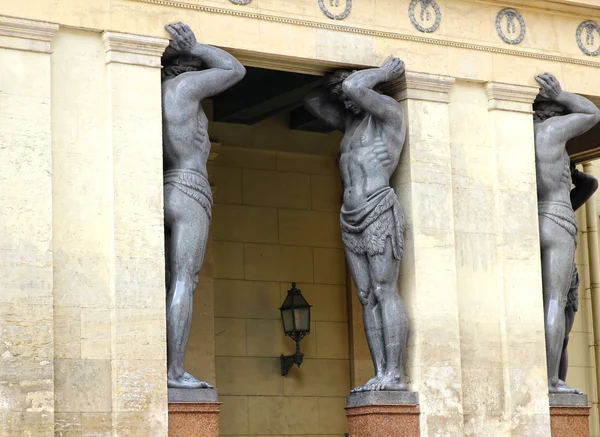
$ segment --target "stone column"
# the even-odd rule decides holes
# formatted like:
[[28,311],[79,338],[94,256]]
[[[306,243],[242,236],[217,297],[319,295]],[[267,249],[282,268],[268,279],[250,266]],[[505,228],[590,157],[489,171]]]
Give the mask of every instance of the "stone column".
[[58,29],[57,25],[0,16],[0,354],[0,436],[27,435],[54,436],[54,382],[53,283],[51,117],[50,109],[51,89],[51,42]]
[[450,435],[463,436],[460,339],[456,281],[454,219],[449,123],[448,94],[454,82],[453,77],[416,73],[406,73],[406,82],[393,95],[402,103],[408,125],[408,136],[393,184],[405,213],[406,225],[404,258],[401,265],[399,288],[410,318],[410,327],[406,368],[410,390],[418,391],[420,406],[420,427],[422,436]]
[[496,221],[497,255],[498,304],[500,319],[501,353],[503,401],[503,423],[509,427],[505,435],[515,436],[550,435],[547,379],[539,236],[537,210],[536,177],[532,103],[539,90],[535,87],[509,85],[491,82],[484,85],[489,105],[489,136],[490,146],[495,152],[495,172],[489,175],[492,180],[495,194],[494,205]]
[[161,85],[160,58],[168,42],[164,39],[104,31],[102,37],[105,46],[106,58],[109,147],[111,151],[111,258],[110,273],[112,334],[111,360],[112,364],[112,418],[114,435],[145,436],[167,436],[166,334],[163,203]]
[[55,432],[58,437],[73,435],[106,435],[112,428],[111,361],[110,256],[110,202],[112,198],[107,131],[105,69],[102,41],[98,33],[61,28],[53,41],[52,68],[52,171],[54,308],[54,389]]

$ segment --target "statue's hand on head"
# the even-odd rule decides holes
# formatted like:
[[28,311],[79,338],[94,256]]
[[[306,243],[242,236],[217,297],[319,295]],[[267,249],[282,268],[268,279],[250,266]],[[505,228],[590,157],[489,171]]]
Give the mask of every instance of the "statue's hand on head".
[[196,37],[190,27],[180,22],[168,25],[165,28],[172,38],[170,41],[170,47],[180,54],[189,55],[192,49],[197,43]]
[[400,59],[392,56],[390,56],[383,64],[380,68],[386,72],[386,81],[390,81],[396,79],[400,77],[404,74],[405,70],[405,66],[404,62]]
[[549,73],[545,73],[535,77],[535,80],[540,84],[541,88],[540,95],[547,98],[551,100],[555,100],[559,96],[562,91],[560,84],[556,78],[556,77]]

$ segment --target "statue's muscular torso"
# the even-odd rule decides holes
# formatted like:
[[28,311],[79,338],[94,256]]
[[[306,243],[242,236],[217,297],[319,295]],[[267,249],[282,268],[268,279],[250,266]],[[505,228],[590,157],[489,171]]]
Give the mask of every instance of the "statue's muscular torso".
[[199,102],[190,100],[185,98],[186,94],[184,84],[187,75],[197,74],[194,72],[186,72],[174,78],[164,80],[162,84],[163,130],[163,162],[164,170],[183,169],[195,171],[207,177],[206,164],[211,146],[208,134],[208,120]]
[[370,114],[366,114],[362,119],[352,118],[348,122],[344,137],[341,144],[340,170],[344,188],[344,204],[347,209],[354,209],[365,203],[369,196],[381,189],[387,187],[393,170],[397,164],[397,160],[389,165],[383,165],[373,152],[375,148],[385,147],[389,150],[402,148],[403,142],[403,137],[400,133],[394,132],[394,128],[379,120]]
[[571,181],[570,160],[566,150],[565,143],[557,139],[553,132],[553,118],[548,120],[534,124],[535,138],[536,171],[537,187],[537,194],[538,202],[559,202],[567,205],[571,205],[570,199]]

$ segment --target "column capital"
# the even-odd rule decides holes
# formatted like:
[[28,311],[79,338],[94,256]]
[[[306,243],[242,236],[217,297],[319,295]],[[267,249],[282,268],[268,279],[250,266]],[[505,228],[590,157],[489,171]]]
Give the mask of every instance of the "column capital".
[[161,57],[165,49],[169,43],[169,39],[108,31],[106,31],[101,35],[104,43],[107,64],[114,63],[118,63],[159,68],[161,67]]
[[487,82],[484,87],[488,100],[488,110],[501,110],[514,112],[533,113],[532,105],[539,92],[539,88],[532,86],[515,85],[495,82]]
[[3,16],[0,16],[0,47],[18,50],[45,53],[51,53],[51,43],[55,35],[59,28],[58,24],[44,22],[21,19]]
[[449,92],[452,86],[455,81],[455,77],[441,75],[413,72],[406,72],[405,77],[383,87],[385,92],[400,101],[409,99],[416,100],[422,100],[443,103],[449,103]]

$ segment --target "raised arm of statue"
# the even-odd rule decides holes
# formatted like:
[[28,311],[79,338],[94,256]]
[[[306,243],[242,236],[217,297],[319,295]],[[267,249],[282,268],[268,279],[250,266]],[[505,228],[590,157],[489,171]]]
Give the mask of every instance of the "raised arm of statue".
[[405,70],[404,62],[398,58],[389,57],[380,68],[362,70],[355,72],[346,79],[343,83],[343,91],[358,107],[377,118],[386,121],[402,122],[402,110],[400,105],[397,101],[390,97],[379,93],[373,89],[376,85],[396,79],[400,77],[404,74]]
[[345,116],[343,108],[339,103],[329,100],[326,89],[318,88],[308,93],[304,98],[304,104],[307,110],[314,116],[338,130],[345,131]]
[[540,97],[555,103],[565,108],[567,113],[566,115],[551,117],[548,125],[552,130],[552,135],[561,140],[566,141],[584,133],[590,129],[600,121],[600,110],[591,102],[587,99],[579,95],[563,91],[557,79],[549,73],[545,73],[536,77],[536,81],[541,85]]
[[574,163],[571,163],[571,176],[574,187],[570,193],[570,198],[573,209],[576,210],[582,206],[594,193],[598,188],[598,180],[593,176],[576,169]]
[[228,53],[218,48],[198,43],[192,30],[186,25],[182,23],[178,23],[171,25],[167,25],[166,29],[171,36],[170,48],[182,56],[188,56],[201,60],[206,68],[200,71],[195,71],[185,75],[181,75],[177,77],[188,92],[184,94],[191,100],[198,101],[218,94],[229,88],[241,80],[245,75],[246,71],[240,62]]

